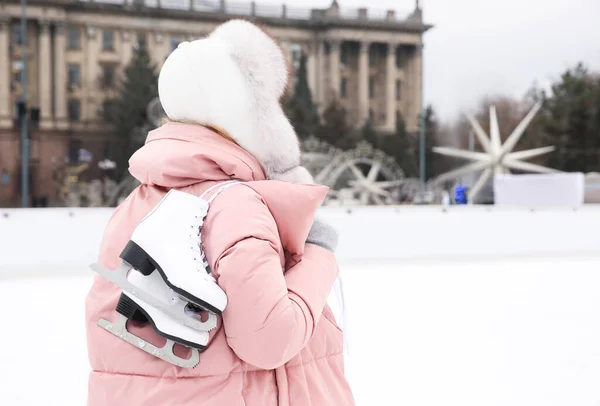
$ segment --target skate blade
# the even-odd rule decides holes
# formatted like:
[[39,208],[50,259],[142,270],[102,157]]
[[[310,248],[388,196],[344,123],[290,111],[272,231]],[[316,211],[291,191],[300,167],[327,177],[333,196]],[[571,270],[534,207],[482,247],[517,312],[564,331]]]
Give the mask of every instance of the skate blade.
[[[173,304],[166,304],[144,290],[138,288],[127,279],[128,272],[134,269],[131,265],[123,261],[121,265],[115,270],[110,270],[94,263],[90,265],[91,269],[112,283],[173,319],[183,325],[198,331],[209,332],[213,330],[217,327],[217,317],[213,312],[208,312],[208,319],[203,322],[194,312],[186,311],[187,301],[181,300]],[[174,291],[173,294],[179,297]]]
[[147,353],[163,360],[171,364],[184,368],[194,368],[199,364],[200,360],[199,350],[192,348],[190,359],[184,359],[175,355],[173,351],[175,341],[168,339],[165,345],[161,349],[129,332],[126,327],[128,319],[124,316],[120,315],[119,319],[116,323],[112,323],[104,319],[100,319],[96,322],[100,327]]

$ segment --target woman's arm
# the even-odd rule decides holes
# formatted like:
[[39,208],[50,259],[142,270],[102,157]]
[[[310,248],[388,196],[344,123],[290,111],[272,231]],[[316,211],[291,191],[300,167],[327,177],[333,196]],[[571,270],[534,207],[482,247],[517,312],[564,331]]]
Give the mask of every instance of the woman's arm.
[[206,224],[207,235],[205,239],[204,248],[221,287],[228,296],[228,305],[222,317],[228,344],[241,359],[259,368],[273,369],[283,365],[302,350],[309,340],[320,318],[338,272],[338,266],[333,253],[317,245],[307,244],[302,260],[284,274],[281,263],[279,237],[276,223],[261,197],[249,187],[229,188],[227,199],[221,199],[214,213],[212,208]]

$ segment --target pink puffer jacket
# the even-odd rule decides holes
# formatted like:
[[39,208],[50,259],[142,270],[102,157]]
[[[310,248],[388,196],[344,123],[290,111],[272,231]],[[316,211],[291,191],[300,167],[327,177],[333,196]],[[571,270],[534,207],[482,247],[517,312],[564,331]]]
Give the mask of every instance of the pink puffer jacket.
[[[119,316],[114,310],[121,290],[97,275],[86,301],[86,317],[89,356],[92,368],[89,380],[88,406],[149,406],[166,405],[187,406],[354,406],[353,396],[344,375],[342,334],[325,302],[339,271],[333,254],[323,248],[305,243],[314,216],[326,193],[322,186],[297,185],[275,181],[265,181],[263,172],[257,161],[243,149],[203,127],[170,123],[151,133],[145,145],[132,157],[130,171],[142,183],[114,213],[106,228],[99,257],[100,264],[114,269],[120,264],[119,255],[136,225],[172,187],[198,196],[215,182],[237,179],[247,182],[224,190],[212,203],[203,231],[203,246],[210,264],[228,298],[228,305],[218,329],[212,332],[210,346],[201,356],[201,363],[194,369],[181,369],[149,355],[95,325],[99,317],[114,321]],[[129,325],[131,332],[161,346],[164,341],[148,326]]]

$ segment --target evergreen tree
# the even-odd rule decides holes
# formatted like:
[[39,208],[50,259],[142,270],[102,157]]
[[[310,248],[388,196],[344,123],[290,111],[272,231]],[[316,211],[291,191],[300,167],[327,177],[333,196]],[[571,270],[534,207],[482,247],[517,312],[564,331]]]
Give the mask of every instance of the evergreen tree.
[[334,99],[323,113],[321,126],[318,133],[318,137],[323,140],[334,146],[345,150],[353,148],[356,145],[358,136],[357,132],[352,129],[348,122],[346,109],[341,105],[337,99]]
[[358,138],[367,142],[371,144],[375,148],[379,148],[380,141],[379,139],[379,135],[375,129],[371,118],[369,118],[364,124],[362,128],[360,129],[360,133]]
[[[441,144],[439,138],[439,125],[434,108],[430,105],[425,108],[425,118],[424,122],[425,126],[425,178],[427,181],[434,178],[447,170],[449,166],[448,160],[444,157],[433,152],[433,148]],[[417,161],[418,173],[420,176],[420,128],[423,122],[419,121],[419,133],[416,142],[415,155],[418,155]]]
[[158,95],[157,86],[158,78],[155,65],[151,61],[145,41],[141,38],[134,50],[130,63],[125,67],[124,76],[118,87],[116,97],[107,99],[104,105],[103,117],[105,122],[111,126],[111,134],[108,151],[109,157],[116,162],[117,167],[115,174],[116,178],[121,179],[127,173],[128,161],[132,154],[143,145],[144,140],[139,133],[147,124],[148,120],[146,111],[150,101]]
[[437,135],[438,123],[432,106],[428,105],[425,111],[425,179],[429,180],[433,178],[438,174],[436,170],[436,161],[441,158],[441,156],[433,152],[433,147],[438,146]]
[[407,133],[405,121],[401,113],[397,111],[396,122],[396,127],[395,132],[392,138],[393,142],[392,141],[391,151],[385,151],[389,154],[395,157],[397,162],[404,172],[405,176],[410,177],[418,177],[418,156],[415,135]]
[[302,139],[304,139],[317,134],[319,125],[319,117],[316,105],[313,102],[311,91],[308,84],[306,63],[307,57],[302,53],[296,79],[296,82],[293,95],[284,106],[285,111],[293,126],[298,136]]
[[551,95],[544,97],[544,108],[540,115],[547,138],[549,144],[557,147],[557,151],[549,156],[549,164],[554,168],[566,171],[578,171],[587,172],[599,170],[600,150],[600,79],[588,72],[584,65],[578,64],[575,68],[567,70],[562,76],[560,81],[553,85]]
[[359,134],[360,138],[372,144],[374,148],[378,149],[390,156],[394,158],[407,177],[418,177],[418,154],[416,151],[415,139],[413,135],[407,133],[404,119],[399,111],[396,118],[396,128],[394,134],[381,134],[376,131],[369,119],[360,130]]

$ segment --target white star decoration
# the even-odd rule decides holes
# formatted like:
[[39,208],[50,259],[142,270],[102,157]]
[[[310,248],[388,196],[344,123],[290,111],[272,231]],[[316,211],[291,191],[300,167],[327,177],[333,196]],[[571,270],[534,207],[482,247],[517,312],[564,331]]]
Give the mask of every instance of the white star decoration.
[[441,175],[436,179],[438,183],[457,178],[474,172],[483,171],[469,192],[469,201],[473,202],[481,190],[494,174],[510,173],[510,169],[539,173],[554,173],[559,171],[553,169],[522,161],[548,153],[556,149],[552,146],[514,152],[512,151],[539,110],[542,104],[538,102],[510,135],[502,145],[495,105],[490,107],[490,137],[472,115],[466,115],[484,152],[477,152],[446,147],[434,147],[433,151],[440,154],[474,161],[461,167]]

